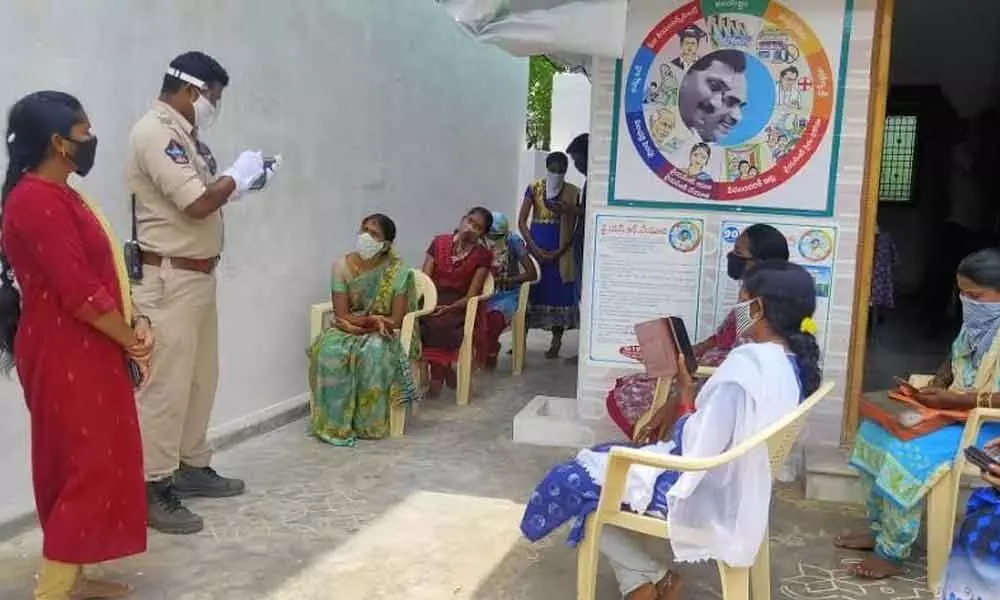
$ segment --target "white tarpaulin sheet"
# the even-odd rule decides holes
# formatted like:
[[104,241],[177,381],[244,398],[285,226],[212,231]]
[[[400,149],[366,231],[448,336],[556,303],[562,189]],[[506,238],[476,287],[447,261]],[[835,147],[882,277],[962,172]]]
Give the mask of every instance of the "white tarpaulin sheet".
[[459,24],[478,41],[495,45],[515,56],[547,55],[554,60],[572,68],[587,68],[591,56],[617,58],[621,56],[625,28],[627,0],[437,0]]

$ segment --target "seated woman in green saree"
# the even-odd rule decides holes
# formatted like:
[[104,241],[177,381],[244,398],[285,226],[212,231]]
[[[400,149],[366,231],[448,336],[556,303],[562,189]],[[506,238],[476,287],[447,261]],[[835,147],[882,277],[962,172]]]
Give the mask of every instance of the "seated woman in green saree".
[[398,334],[404,316],[415,304],[414,282],[411,272],[396,255],[392,248],[397,228],[390,217],[375,213],[362,221],[356,249],[333,266],[332,287],[334,322],[314,340],[310,350],[310,425],[312,434],[321,440],[339,446],[353,446],[356,439],[382,439],[390,433],[390,406],[412,402],[416,393],[410,369],[410,353],[416,348],[402,349]]

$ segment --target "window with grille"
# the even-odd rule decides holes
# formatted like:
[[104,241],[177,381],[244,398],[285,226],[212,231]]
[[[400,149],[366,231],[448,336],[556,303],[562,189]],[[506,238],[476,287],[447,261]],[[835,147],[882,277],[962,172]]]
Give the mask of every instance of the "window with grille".
[[913,201],[913,185],[917,140],[917,117],[913,115],[891,115],[886,117],[879,187],[879,198],[881,202],[906,203]]

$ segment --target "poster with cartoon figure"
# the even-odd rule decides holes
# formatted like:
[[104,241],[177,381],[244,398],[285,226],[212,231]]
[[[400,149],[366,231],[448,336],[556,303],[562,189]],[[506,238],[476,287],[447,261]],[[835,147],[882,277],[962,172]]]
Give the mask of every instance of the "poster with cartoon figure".
[[[782,232],[788,241],[790,261],[803,267],[812,274],[816,284],[816,310],[813,317],[817,324],[817,340],[822,354],[825,348],[826,333],[829,328],[829,317],[837,236],[837,229],[833,227],[769,222],[768,224]],[[720,247],[716,290],[715,328],[720,326],[737,300],[740,283],[726,276],[728,254],[733,251],[736,240],[742,232],[755,222],[747,221],[723,220],[720,226]]]
[[618,79],[610,205],[740,211],[817,216],[832,216],[844,74],[852,0],[779,0],[633,0],[629,3],[625,52]]

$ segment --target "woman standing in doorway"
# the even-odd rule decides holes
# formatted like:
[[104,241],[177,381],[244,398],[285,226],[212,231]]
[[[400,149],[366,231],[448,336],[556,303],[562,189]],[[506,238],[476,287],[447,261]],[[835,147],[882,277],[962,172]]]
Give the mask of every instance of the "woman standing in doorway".
[[557,358],[561,348],[563,331],[579,327],[578,296],[576,282],[580,274],[572,251],[577,222],[577,208],[580,202],[580,190],[564,180],[569,165],[567,156],[561,152],[553,152],[546,157],[547,175],[527,188],[519,213],[518,225],[529,251],[541,264],[541,281],[531,289],[528,316],[528,327],[551,331],[552,337],[546,358]]
[[133,387],[125,361],[133,358],[146,374],[153,344],[149,320],[133,312],[126,272],[119,245],[99,211],[66,183],[71,172],[85,176],[93,166],[97,142],[80,102],[62,92],[38,92],[21,99],[10,111],[7,137],[8,167],[2,193],[2,254],[0,263],[0,365],[8,371],[15,365],[30,413],[33,481],[37,511],[43,534],[43,561],[34,595],[35,600],[68,600],[72,598],[118,598],[130,594],[129,586],[84,579],[81,566],[138,554],[146,550],[146,502],[142,468],[142,454]]

